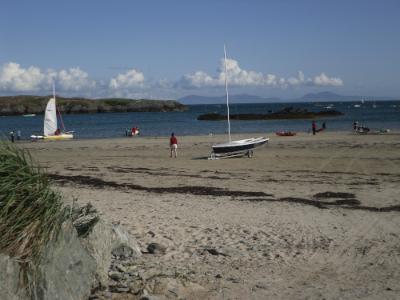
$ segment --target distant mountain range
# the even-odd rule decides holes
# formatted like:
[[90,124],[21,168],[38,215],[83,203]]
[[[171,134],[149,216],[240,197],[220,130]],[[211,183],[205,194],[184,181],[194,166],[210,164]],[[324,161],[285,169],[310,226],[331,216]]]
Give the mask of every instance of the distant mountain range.
[[[285,102],[316,102],[339,101],[361,101],[363,98],[367,101],[392,100],[397,100],[392,97],[377,97],[355,96],[349,96],[341,95],[327,91],[317,93],[310,93],[303,96],[299,98],[288,99],[284,99],[276,97],[269,97],[269,98],[246,94],[229,95],[229,103],[262,103]],[[193,104],[220,104],[225,102],[226,97],[225,95],[219,96],[210,96],[188,95],[177,100],[181,103],[190,105]]]

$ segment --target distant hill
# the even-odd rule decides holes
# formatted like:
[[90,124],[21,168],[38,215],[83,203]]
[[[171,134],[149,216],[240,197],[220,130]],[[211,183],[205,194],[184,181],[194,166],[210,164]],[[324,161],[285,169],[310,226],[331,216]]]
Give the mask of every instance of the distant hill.
[[[173,100],[155,100],[139,99],[139,100],[119,98],[105,99],[96,99],[96,100],[81,98],[71,98],[57,97],[57,109],[62,113],[70,114],[71,113],[96,113],[119,112],[154,112],[177,111],[182,111],[187,109],[183,104]],[[51,96],[38,96],[23,95],[19,96],[6,96],[0,97],[0,116],[11,115],[38,114],[43,114],[48,101]]]
[[[226,95],[218,96],[206,96],[192,95],[188,95],[177,100],[181,103],[190,105],[193,104],[220,104],[225,103],[226,99]],[[258,96],[246,94],[239,94],[235,95],[229,95],[229,103],[257,103],[274,102],[278,102],[282,100],[279,98],[266,98]]]
[[[353,95],[353,96],[340,95],[329,91],[323,91],[325,92],[314,93],[310,93],[303,96],[299,98],[285,99],[274,97],[269,98],[246,94],[230,95],[229,99],[230,103],[263,103],[286,102],[314,102],[337,101],[359,101],[364,98],[367,101],[390,100],[396,100],[395,98],[387,97],[374,97]],[[190,105],[193,104],[218,104],[225,103],[226,96],[208,96],[190,95],[185,97],[178,99],[179,102]]]
[[[300,101],[308,101],[312,102],[319,101],[358,101],[367,97],[357,96],[346,96],[340,95],[332,92],[324,91],[326,92],[315,93],[311,93],[307,94],[300,98],[295,99],[293,100]],[[367,98],[370,99],[370,97]]]

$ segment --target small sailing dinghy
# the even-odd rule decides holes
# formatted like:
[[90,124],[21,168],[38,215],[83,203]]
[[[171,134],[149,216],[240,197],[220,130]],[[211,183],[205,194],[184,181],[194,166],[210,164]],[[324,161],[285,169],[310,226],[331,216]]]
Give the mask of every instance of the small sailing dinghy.
[[226,48],[224,44],[224,54],[225,76],[225,81],[226,99],[227,111],[228,133],[228,142],[214,145],[212,147],[212,151],[208,159],[214,159],[234,157],[243,156],[247,155],[248,157],[252,157],[254,149],[265,144],[269,141],[269,138],[262,137],[252,138],[245,139],[232,141],[231,137],[229,107],[228,79],[227,78],[227,63]]
[[55,91],[54,82],[53,85],[53,98],[50,98],[47,104],[44,117],[44,132],[43,136],[39,135],[31,135],[31,139],[34,140],[42,139],[45,140],[65,140],[73,138],[73,131],[66,131],[62,118],[60,113],[58,111],[63,130],[61,131],[58,126]]

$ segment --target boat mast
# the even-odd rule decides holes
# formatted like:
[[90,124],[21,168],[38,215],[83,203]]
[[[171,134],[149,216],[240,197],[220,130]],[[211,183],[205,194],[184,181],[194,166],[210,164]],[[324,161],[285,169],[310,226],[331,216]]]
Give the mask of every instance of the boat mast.
[[227,78],[227,62],[226,47],[224,43],[224,58],[225,76],[225,84],[226,96],[227,114],[228,130],[228,134],[229,142],[231,142],[231,138],[230,121],[229,103],[228,85]]
[[[57,113],[58,112],[60,119],[63,130],[64,131],[65,131],[65,127],[63,121],[60,111],[57,109],[57,105],[55,105],[56,109]],[[53,79],[53,97],[56,103],[55,87],[55,82]]]

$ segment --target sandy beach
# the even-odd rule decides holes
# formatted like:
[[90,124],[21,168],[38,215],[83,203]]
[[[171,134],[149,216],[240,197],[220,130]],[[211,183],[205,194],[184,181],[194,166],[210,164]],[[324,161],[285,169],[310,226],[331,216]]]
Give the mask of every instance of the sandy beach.
[[[143,137],[53,142],[20,143],[45,168],[69,204],[75,199],[82,205],[90,201],[107,221],[120,223],[135,236],[144,252],[149,243],[156,242],[167,247],[164,255],[145,254],[138,263],[143,272],[162,274],[179,274],[204,287],[202,291],[189,295],[187,299],[400,299],[400,261],[400,132],[381,135],[357,135],[347,132],[327,132],[313,136],[302,132],[294,137],[278,137],[271,133],[269,145],[255,151],[254,157],[217,160],[207,160],[212,144],[225,141],[225,136],[179,136],[178,159],[169,158],[168,137],[151,138]],[[247,134],[234,136],[233,139],[254,136]]]

